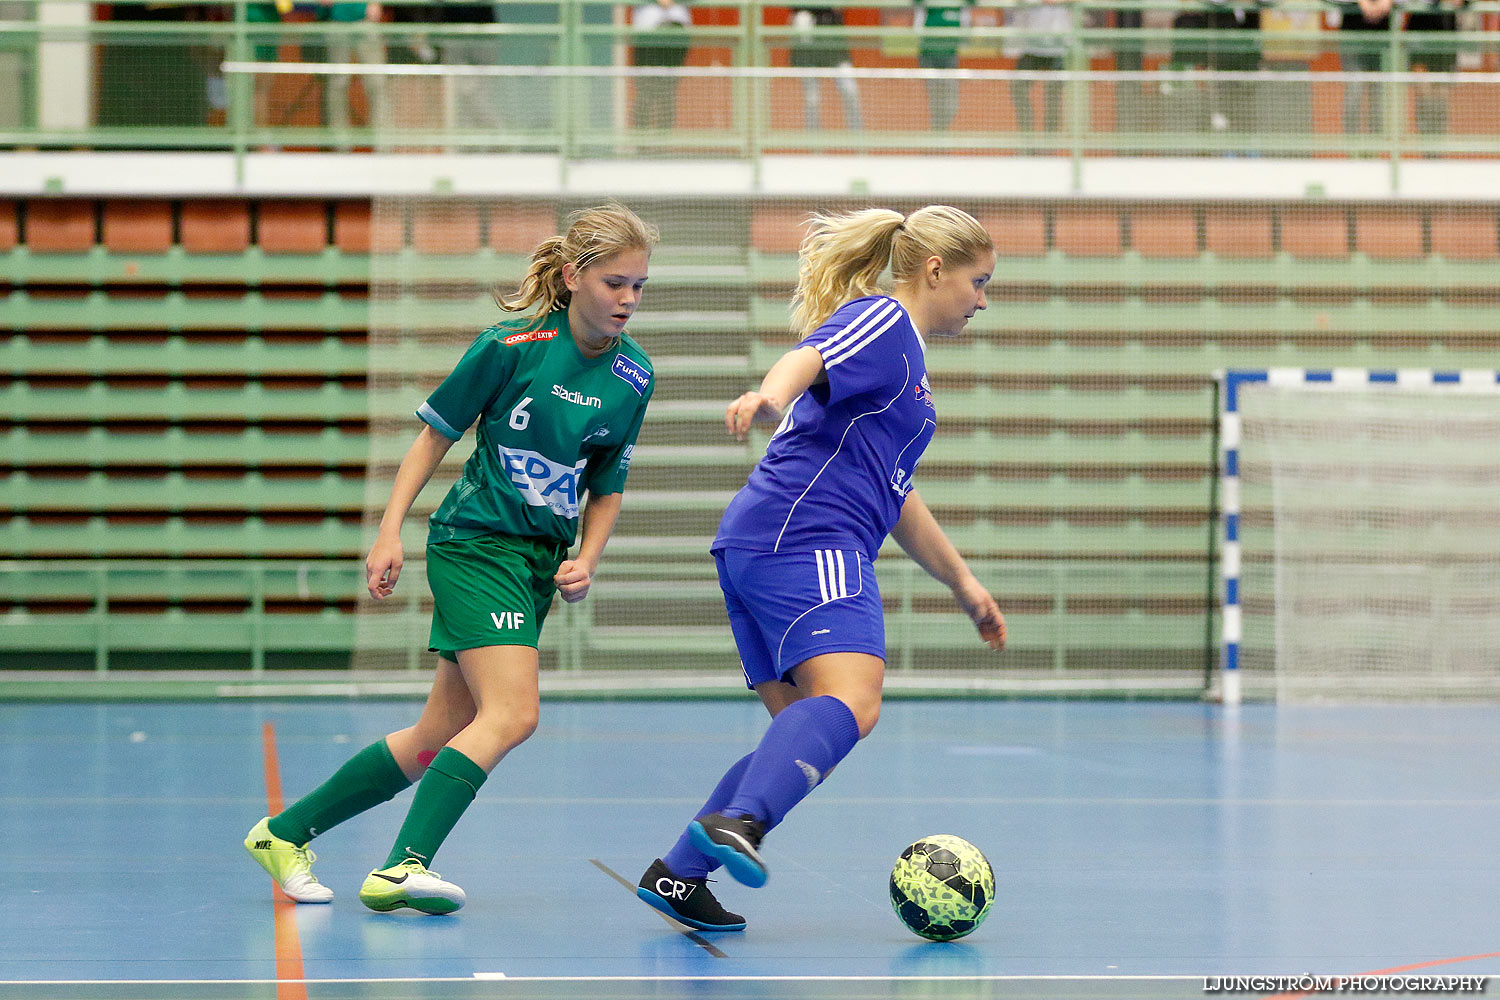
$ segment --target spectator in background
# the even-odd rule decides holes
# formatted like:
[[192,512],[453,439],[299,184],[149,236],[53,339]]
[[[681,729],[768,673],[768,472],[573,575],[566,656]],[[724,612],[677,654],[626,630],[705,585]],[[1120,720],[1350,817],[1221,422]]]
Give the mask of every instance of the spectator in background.
[[[1307,73],[1320,50],[1320,43],[1312,35],[1321,30],[1321,18],[1316,10],[1278,6],[1264,10],[1261,16],[1263,66],[1278,73]],[[1276,115],[1263,113],[1262,127],[1268,131],[1299,136],[1311,136],[1313,131],[1312,88],[1308,82],[1275,80],[1266,85],[1258,103],[1264,109],[1277,108]]]
[[[1235,31],[1239,33],[1217,43],[1213,68],[1218,71],[1232,73],[1251,73],[1261,69],[1261,23],[1263,0],[1211,0],[1213,28],[1223,31]],[[1261,131],[1260,113],[1263,102],[1257,100],[1257,83],[1250,79],[1227,77],[1216,81],[1212,88],[1214,109],[1210,125],[1216,130],[1239,134],[1255,134]]]
[[[1341,70],[1345,72],[1377,72],[1385,67],[1384,60],[1389,43],[1387,35],[1391,28],[1393,0],[1334,0],[1341,12],[1339,53]],[[1345,134],[1356,134],[1362,131],[1361,106],[1363,97],[1364,120],[1372,133],[1381,131],[1383,114],[1381,87],[1371,82],[1346,83],[1343,101],[1343,126]]]
[[[633,65],[640,67],[682,67],[688,54],[691,17],[686,7],[677,0],[651,0],[636,7],[632,14],[632,26],[635,31]],[[667,130],[675,126],[678,79],[674,76],[642,76],[635,79],[636,87],[632,113],[632,124],[639,129]]]
[[[969,28],[970,11],[975,0],[916,0],[917,11],[916,26],[921,34],[919,45],[919,66],[929,69],[957,69],[960,40],[952,36],[938,37],[928,33],[935,30],[950,31]],[[959,91],[958,81],[953,79],[929,79],[927,83],[931,127],[936,130],[949,129],[958,109]]]
[[[1072,13],[1062,0],[1040,0],[1040,2],[1024,2],[1011,9],[1007,17],[1007,25],[1028,33],[1015,38],[1016,70],[1055,72],[1065,68],[1072,28]],[[1020,132],[1035,131],[1033,100],[1034,79],[1017,78],[1011,81],[1011,97]],[[1044,109],[1043,128],[1048,133],[1056,132],[1060,126],[1063,81],[1059,78],[1048,78],[1042,84]]]
[[[1449,96],[1452,84],[1422,81],[1413,85],[1417,131],[1424,135],[1441,135],[1447,132]],[[1414,7],[1407,16],[1405,31],[1423,33],[1456,32],[1458,28],[1458,12],[1468,6],[1468,0],[1429,0],[1424,4]],[[1411,69],[1432,73],[1454,73],[1457,68],[1457,49],[1455,43],[1445,38],[1412,38],[1408,43],[1408,59]]]
[[[842,100],[846,128],[854,132],[863,128],[857,81],[847,73],[853,66],[848,43],[844,38],[818,33],[817,28],[841,28],[844,23],[841,11],[831,7],[802,7],[794,10],[792,24],[796,32],[790,51],[790,65],[795,68],[837,68],[846,72],[833,78],[833,82]],[[804,103],[804,126],[810,130],[821,129],[820,107],[823,78],[809,76],[803,79]]]
[[[1123,80],[1115,83],[1115,132],[1141,132],[1146,130],[1141,97],[1141,86],[1138,80]],[[1143,43],[1134,39],[1127,40],[1121,39],[1116,42],[1114,66],[1116,71],[1138,73],[1143,69]],[[1139,30],[1143,25],[1142,11],[1140,7],[1117,8],[1114,13],[1114,27],[1118,30]]]
[[[1210,39],[1186,36],[1173,42],[1171,68],[1175,70],[1202,70],[1216,72],[1247,72],[1260,68],[1260,5],[1237,2],[1215,2],[1206,9],[1187,10],[1174,17],[1173,28],[1182,31],[1244,31],[1240,37]],[[1174,81],[1162,89],[1171,96],[1167,103],[1168,130],[1175,132],[1204,132],[1254,134],[1259,128],[1254,81],[1217,77],[1204,81]]]
[[[326,6],[326,20],[335,25],[366,24],[367,28],[351,33],[329,33],[327,48],[328,60],[334,63],[361,63],[369,66],[385,62],[385,52],[376,25],[382,20],[382,11],[379,3],[349,3],[333,2]],[[324,94],[325,108],[325,122],[335,133],[335,142],[341,148],[348,148],[347,135],[351,123],[350,94],[352,77],[348,75],[332,75],[328,79]],[[362,77],[368,108],[368,121],[372,129],[379,126],[384,98],[384,77],[368,74]]]

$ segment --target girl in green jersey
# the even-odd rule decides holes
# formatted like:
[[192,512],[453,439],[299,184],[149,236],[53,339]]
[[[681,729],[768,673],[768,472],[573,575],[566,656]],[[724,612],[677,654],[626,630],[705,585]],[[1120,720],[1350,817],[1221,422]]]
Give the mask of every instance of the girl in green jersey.
[[537,246],[519,292],[498,302],[508,312],[530,314],[502,321],[479,335],[452,372],[417,411],[425,425],[403,460],[366,566],[368,592],[378,601],[394,593],[404,561],[399,526],[447,451],[473,424],[477,447],[428,525],[427,570],[435,604],[429,647],[439,655],[433,686],[418,722],[362,749],[316,790],[251,829],[244,846],[287,896],[299,902],[329,902],[333,892],[312,876],[309,840],[418,782],[415,797],[388,857],[365,880],[359,898],[375,911],[409,907],[428,913],[451,913],[466,902],[462,889],[428,870],[433,856],[494,766],[535,731],[539,709],[537,641],[554,593],[573,603],[585,597],[620,508],[630,455],[655,383],[649,358],[624,330],[641,297],[657,232],[621,205],[607,205],[571,215],[566,232]]

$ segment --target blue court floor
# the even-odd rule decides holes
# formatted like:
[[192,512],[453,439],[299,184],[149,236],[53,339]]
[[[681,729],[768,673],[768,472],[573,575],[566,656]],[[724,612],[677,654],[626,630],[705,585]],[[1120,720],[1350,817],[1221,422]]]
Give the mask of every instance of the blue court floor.
[[[547,702],[538,734],[499,766],[432,866],[468,891],[469,905],[453,917],[368,913],[356,899],[361,880],[389,849],[411,792],[318,838],[316,872],[339,896],[328,906],[277,904],[269,881],[240,847],[246,830],[267,811],[268,757],[290,803],[361,747],[416,717],[411,702],[277,702],[7,705],[0,709],[0,811],[9,860],[0,925],[0,998],[357,997],[721,998],[1204,997],[1203,976],[1345,974],[1412,968],[1441,974],[1500,974],[1500,710],[1490,706],[1220,707],[1185,703],[892,701],[873,735],[764,844],[772,879],[763,890],[716,882],[719,898],[750,920],[744,934],[692,934],[635,900],[633,886],[648,863],[667,849],[725,768],[756,742],[765,712],[748,695],[742,702]],[[890,866],[905,844],[931,833],[955,833],[982,847],[997,872],[997,901],[984,926],[960,943],[926,944],[898,924],[885,893]]]

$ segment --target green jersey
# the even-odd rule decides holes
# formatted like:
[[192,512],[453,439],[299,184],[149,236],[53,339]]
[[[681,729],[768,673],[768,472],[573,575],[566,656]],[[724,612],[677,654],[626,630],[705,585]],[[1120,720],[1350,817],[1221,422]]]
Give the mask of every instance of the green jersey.
[[490,534],[550,538],[571,545],[576,537],[581,494],[603,495],[623,491],[634,444],[655,385],[649,357],[630,336],[622,334],[615,349],[591,359],[581,354],[570,332],[566,309],[549,313],[540,324],[524,318],[502,321],[479,335],[452,372],[416,412],[422,420],[449,439],[457,441],[477,419],[477,448],[429,523],[429,544]]

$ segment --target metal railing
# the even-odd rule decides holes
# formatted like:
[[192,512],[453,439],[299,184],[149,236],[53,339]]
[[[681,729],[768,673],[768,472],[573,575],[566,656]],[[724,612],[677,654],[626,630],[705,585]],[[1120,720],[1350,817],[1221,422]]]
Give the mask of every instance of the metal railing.
[[[68,0],[11,0],[0,35],[0,147],[253,150],[371,148],[385,144],[435,142],[450,150],[548,151],[565,157],[659,152],[756,158],[776,150],[1067,152],[1076,157],[1104,154],[1484,156],[1500,149],[1489,109],[1500,105],[1500,35],[1480,30],[1362,32],[1171,28],[1169,19],[1194,5],[1068,2],[1072,26],[1060,34],[1006,25],[1012,4],[982,7],[969,28],[912,30],[909,3],[874,3],[881,24],[805,29],[779,21],[786,9],[747,0],[696,2],[702,22],[684,33],[683,68],[632,65],[648,37],[630,28],[623,6],[584,0],[521,0],[505,5],[504,21],[480,24],[329,20],[333,6],[299,7],[277,22],[270,3],[190,3],[173,8],[202,20],[122,20],[123,16],[162,17],[151,8],[117,3],[115,20],[88,20],[88,6]],[[999,71],[1002,60],[1052,40],[1050,63],[1032,72]],[[1480,0],[1464,14],[1468,28],[1497,20],[1497,0]],[[669,121],[640,114],[643,93],[675,104]],[[931,65],[933,48],[959,51],[958,71]],[[1143,12],[1144,28],[1109,27],[1121,9]],[[430,4],[396,2],[391,18],[420,17]],[[1333,5],[1289,2],[1277,9],[1323,15]],[[1336,57],[1360,73],[1308,72]],[[828,53],[850,53],[852,64],[828,66]],[[817,67],[793,54],[823,51]],[[1115,70],[1090,70],[1096,58]]]

